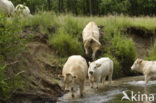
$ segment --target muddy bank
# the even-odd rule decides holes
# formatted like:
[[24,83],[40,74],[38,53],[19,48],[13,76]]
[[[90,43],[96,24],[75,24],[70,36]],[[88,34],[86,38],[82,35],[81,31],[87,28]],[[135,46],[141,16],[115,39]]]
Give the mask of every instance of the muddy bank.
[[144,28],[138,27],[128,27],[124,33],[127,34],[128,37],[132,39],[135,44],[135,48],[137,55],[137,57],[143,58],[148,56],[149,52],[153,47],[155,41],[156,35],[156,29],[152,31],[148,30]]
[[[17,58],[17,60],[18,62],[14,64],[8,66],[9,73],[16,74],[20,72],[22,72],[20,75],[21,78],[24,83],[24,88],[20,89],[17,89],[14,93],[12,99],[7,102],[12,103],[46,103],[44,102],[52,103],[57,101],[57,98],[63,95],[63,91],[61,87],[59,86],[59,82],[57,79],[57,68],[59,68],[57,56],[55,55],[53,51],[50,50],[48,46],[42,43],[36,42],[31,42],[26,45],[26,50],[25,52],[21,54],[21,56]],[[8,75],[9,76],[12,74]]]

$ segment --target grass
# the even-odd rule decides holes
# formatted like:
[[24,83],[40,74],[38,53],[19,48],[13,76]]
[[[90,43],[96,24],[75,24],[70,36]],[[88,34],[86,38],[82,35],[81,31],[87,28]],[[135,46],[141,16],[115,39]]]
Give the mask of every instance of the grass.
[[[29,17],[21,18],[22,28],[29,27],[34,28],[38,27],[39,29],[38,31],[42,33],[43,34],[48,34],[49,37],[48,42],[49,46],[54,50],[55,50],[61,61],[61,57],[63,60],[62,65],[63,67],[64,61],[65,63],[64,59],[66,59],[71,55],[80,55],[85,56],[83,47],[82,38],[82,33],[83,29],[86,25],[88,22],[93,21],[98,25],[100,26],[104,26],[103,30],[105,34],[102,40],[103,48],[102,46],[100,57],[106,56],[111,57],[115,64],[115,68],[114,77],[119,77],[123,76],[123,74],[127,75],[131,75],[130,67],[134,61],[136,57],[136,52],[134,46],[134,44],[132,40],[126,37],[125,32],[127,28],[131,27],[142,28],[140,29],[147,31],[145,30],[152,31],[155,35],[156,25],[156,18],[154,17],[131,17],[120,15],[113,16],[111,15],[100,17],[92,17],[78,16],[76,17],[71,14],[64,14],[58,15],[52,12],[41,12],[37,14],[36,14],[31,17]],[[49,30],[49,28],[54,28],[54,31]]]

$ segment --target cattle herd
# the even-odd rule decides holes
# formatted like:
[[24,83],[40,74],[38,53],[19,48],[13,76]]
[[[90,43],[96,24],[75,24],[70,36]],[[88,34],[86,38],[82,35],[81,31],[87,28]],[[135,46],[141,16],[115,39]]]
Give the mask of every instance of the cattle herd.
[[11,15],[17,14],[21,16],[30,16],[31,15],[30,12],[29,8],[27,6],[20,4],[18,4],[15,8],[12,2],[8,0],[0,0],[0,12],[4,12],[7,16],[13,16]]
[[[94,60],[96,61],[90,62],[89,63],[89,68],[86,61],[82,56],[78,55],[76,55],[70,56],[66,62],[63,67],[61,78],[64,79],[64,85],[65,91],[67,91],[71,92],[71,96],[74,97],[74,94],[79,87],[80,93],[80,97],[83,97],[83,93],[85,81],[87,76],[88,76],[91,88],[94,88],[94,83],[96,83],[96,89],[98,89],[99,83],[103,82],[102,83],[104,87],[104,85],[107,75],[108,76],[108,80],[110,85],[112,81],[113,69],[113,61],[108,57],[102,57],[102,58],[95,60],[95,58],[96,52],[101,48],[101,44],[99,41],[100,35],[98,26],[93,22],[89,22],[84,29],[82,33],[83,42],[85,51],[85,54],[88,55],[89,53],[89,49],[93,50],[92,51],[92,60]],[[153,77],[156,72],[155,66],[156,68],[156,62],[152,61],[146,61],[141,59],[137,59],[134,63],[131,68],[131,70],[134,70],[144,74],[145,76],[145,84],[147,84],[150,78]]]

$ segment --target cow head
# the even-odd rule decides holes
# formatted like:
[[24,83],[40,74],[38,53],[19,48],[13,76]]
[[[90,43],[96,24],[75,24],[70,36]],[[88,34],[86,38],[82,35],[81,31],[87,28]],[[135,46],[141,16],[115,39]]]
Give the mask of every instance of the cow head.
[[132,66],[131,65],[131,70],[141,71],[139,70],[141,70],[140,65],[141,65],[143,60],[138,58],[138,60],[137,58]]
[[89,66],[88,75],[94,75],[95,72],[96,74],[96,72],[101,65],[102,64],[100,64],[93,62],[89,62]]
[[61,76],[62,80],[63,78],[64,84],[64,88],[66,92],[72,91],[70,92],[72,92],[76,91],[77,87],[76,89],[77,85],[76,84],[77,78],[78,77],[71,74],[72,73],[68,73],[66,74],[64,75],[66,76]]

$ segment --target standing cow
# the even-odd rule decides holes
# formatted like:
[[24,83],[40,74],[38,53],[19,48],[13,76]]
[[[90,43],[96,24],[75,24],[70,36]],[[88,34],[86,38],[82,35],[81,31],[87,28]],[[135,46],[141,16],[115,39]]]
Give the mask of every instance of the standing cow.
[[101,58],[95,61],[90,63],[89,61],[89,67],[88,74],[90,82],[91,88],[93,88],[93,85],[95,81],[97,84],[97,89],[98,87],[98,83],[101,82],[102,79],[103,85],[107,76],[108,76],[109,80],[109,82],[110,84],[112,80],[113,70],[113,62],[110,58],[106,57],[107,58],[102,57],[104,58]]
[[101,43],[99,41],[100,34],[99,33],[99,29],[95,23],[93,22],[89,22],[84,29],[82,34],[84,47],[86,55],[90,54],[89,53],[89,49],[91,48],[93,53],[92,54],[92,58],[94,61],[95,57],[97,50],[99,50],[101,47]]
[[7,0],[0,0],[0,12],[3,12],[9,16],[11,16],[14,12],[15,9],[13,3],[11,1]]
[[156,74],[156,61],[146,61],[142,59],[136,59],[134,63],[131,68],[131,70],[134,70],[144,74],[145,78],[145,83],[147,84],[150,78],[155,76]]
[[74,92],[76,92],[76,91],[79,86],[80,90],[80,94],[81,98],[83,96],[83,92],[85,80],[87,75],[87,70],[88,68],[86,60],[81,56],[79,55],[73,55],[75,56],[70,56],[67,61],[64,65],[62,72],[62,76],[64,77],[65,89],[66,90],[71,91],[72,95],[73,98],[74,96]]
[[21,4],[18,4],[15,9],[15,10],[18,15],[25,16],[30,16],[31,14],[30,13],[30,9],[28,7]]

